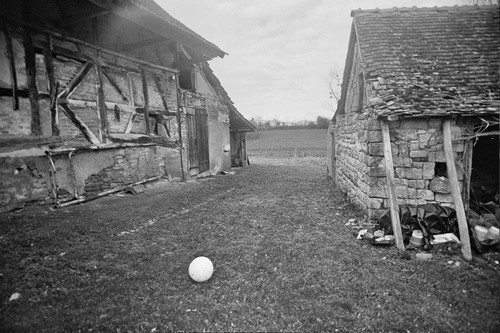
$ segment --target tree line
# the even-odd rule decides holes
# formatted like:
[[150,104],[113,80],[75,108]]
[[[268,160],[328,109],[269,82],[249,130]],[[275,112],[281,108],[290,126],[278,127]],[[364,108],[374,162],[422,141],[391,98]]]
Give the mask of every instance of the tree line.
[[252,118],[251,121],[259,130],[276,129],[327,129],[330,123],[330,119],[326,117],[318,116],[315,121],[306,120],[287,122],[276,119],[268,120],[258,117]]

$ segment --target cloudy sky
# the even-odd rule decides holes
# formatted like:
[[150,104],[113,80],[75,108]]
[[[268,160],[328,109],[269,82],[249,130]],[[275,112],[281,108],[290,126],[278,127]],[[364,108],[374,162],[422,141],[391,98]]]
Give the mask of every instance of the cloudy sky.
[[334,113],[326,107],[329,101],[327,79],[330,69],[340,72],[344,65],[351,25],[350,10],[359,8],[366,9],[400,7],[428,7],[464,4],[468,0],[261,0],[156,0],[165,10],[190,28],[229,54],[222,59],[218,58],[210,61],[210,65],[240,112],[248,119],[259,117],[268,120],[276,118],[282,121],[316,120],[317,115],[330,118]]

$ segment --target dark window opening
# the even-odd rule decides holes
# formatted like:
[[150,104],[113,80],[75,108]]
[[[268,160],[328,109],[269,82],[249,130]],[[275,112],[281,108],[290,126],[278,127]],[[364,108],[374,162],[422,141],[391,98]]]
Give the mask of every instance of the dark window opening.
[[447,177],[447,167],[446,163],[442,162],[436,162],[435,165],[434,171],[435,177]]
[[180,88],[185,89],[194,89],[193,75],[192,71],[189,67],[188,69],[181,69],[180,71],[179,80],[179,84]]
[[479,213],[490,213],[495,214],[495,206],[498,207],[499,201],[499,170],[500,166],[499,147],[499,135],[493,133],[498,133],[499,129],[499,125],[495,125],[487,128],[485,132],[491,132],[491,135],[478,137],[473,147],[472,164],[471,178],[470,205],[472,209]]
[[364,102],[364,89],[365,91],[364,77],[362,73],[360,73],[359,76],[359,80],[358,87],[359,85],[358,98],[358,111],[362,111]]

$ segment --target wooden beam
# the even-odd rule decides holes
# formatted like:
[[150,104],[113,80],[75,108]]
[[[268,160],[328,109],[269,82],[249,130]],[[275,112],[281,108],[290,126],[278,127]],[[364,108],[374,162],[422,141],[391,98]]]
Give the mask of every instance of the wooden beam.
[[[462,195],[466,217],[468,221],[469,215],[470,209],[469,209],[471,181],[472,165],[473,152],[474,142],[471,140],[466,140],[464,144],[463,163],[464,178],[463,181],[463,191]],[[473,129],[473,125],[469,118],[467,121],[468,128]]]
[[60,133],[59,128],[57,106],[57,96],[58,84],[56,81],[54,72],[53,57],[52,49],[53,49],[52,39],[50,35],[46,35],[47,40],[47,44],[43,52],[46,71],[49,83],[50,108],[51,114],[51,128],[53,136],[59,136]]
[[386,169],[386,175],[388,186],[390,209],[391,219],[397,248],[400,250],[404,250],[404,246],[399,213],[399,207],[395,190],[394,170],[391,147],[389,130],[388,121],[382,118],[381,123],[382,133],[384,150],[384,154]]
[[[76,38],[71,37],[49,29],[45,29],[35,25],[25,22],[20,22],[16,21],[16,25],[21,25],[25,27],[28,27],[34,31],[51,34],[50,35],[55,38],[56,37],[64,41],[73,43],[76,45],[86,46],[92,50],[98,50],[109,55],[133,62],[133,63],[142,65],[149,68],[153,69],[157,69],[169,72],[174,74],[178,74],[179,70],[155,64],[139,59],[128,56],[122,53],[110,50]],[[61,53],[63,55],[65,55],[71,58],[82,60],[82,57],[75,52],[67,50],[65,54]],[[139,72],[141,71],[137,69],[132,70]],[[119,67],[126,68],[126,66],[116,66]],[[54,48],[55,50],[58,48]]]
[[23,42],[25,54],[25,62],[27,79],[28,91],[31,108],[31,135],[38,136],[42,135],[40,112],[40,108],[38,102],[38,90],[36,84],[36,58],[30,30],[27,28],[23,28]]
[[97,71],[98,83],[98,95],[97,93],[98,101],[98,112],[100,116],[100,120],[99,127],[102,133],[102,142],[105,143],[107,134],[108,127],[107,112],[105,103],[104,84],[104,79],[103,70],[101,64],[99,60],[99,54],[95,63]]
[[97,12],[83,16],[75,16],[67,18],[64,18],[64,22],[61,25],[65,27],[84,22],[98,17],[101,16],[108,14],[110,12],[107,10],[102,10],[104,11]]
[[121,96],[124,101],[129,102],[130,102],[130,99],[124,91],[120,88],[116,82],[110,75],[107,70],[103,67],[102,68],[102,72],[104,76],[106,79]]
[[[169,113],[167,102],[163,93],[163,88],[162,90],[161,84],[159,78],[155,75],[153,75],[154,80],[158,91],[161,97],[162,101],[164,107],[166,112]],[[167,126],[164,126],[165,129],[168,137],[171,137],[170,132]],[[161,123],[163,126],[164,117],[163,113],[162,111],[160,115],[161,119]]]
[[134,96],[134,89],[133,85],[132,74],[131,73],[127,73],[127,77],[129,92],[130,99],[129,101],[129,105],[133,106],[135,105]]
[[15,60],[13,50],[12,41],[9,28],[6,22],[3,20],[3,30],[5,38],[6,46],[6,53],[8,58],[9,64],[9,68],[11,76],[11,82],[12,88],[11,90],[13,107],[14,111],[19,109],[19,98],[17,93],[18,89],[17,78],[17,74],[15,66]]
[[92,69],[93,65],[91,62],[86,62],[80,69],[73,77],[69,83],[61,92],[58,96],[58,98],[64,99],[69,97],[76,89],[81,82],[91,69]]
[[88,141],[95,145],[99,145],[100,141],[98,139],[92,132],[88,127],[71,109],[66,103],[59,103],[59,106],[61,106],[65,114],[72,122],[82,133]]
[[471,260],[472,258],[468,226],[466,217],[459,186],[455,163],[455,160],[452,147],[451,130],[451,120],[446,118],[443,122],[443,137],[444,149],[446,157],[446,161],[448,176],[450,182],[452,195],[455,206],[460,235],[460,239],[462,246],[462,251],[463,255],[466,260]]
[[148,92],[147,79],[146,74],[143,68],[141,68],[141,75],[143,91],[144,107],[145,112],[146,132],[147,135],[150,135],[151,131],[150,119],[149,114],[149,99]]
[[121,47],[121,50],[126,52],[129,51],[140,48],[148,46],[151,46],[165,43],[170,41],[165,37],[163,36],[157,36],[148,39],[144,39],[136,42],[127,44]]

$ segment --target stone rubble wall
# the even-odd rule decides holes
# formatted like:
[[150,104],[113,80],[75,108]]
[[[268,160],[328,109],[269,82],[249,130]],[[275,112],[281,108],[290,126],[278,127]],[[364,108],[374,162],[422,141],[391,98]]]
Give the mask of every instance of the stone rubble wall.
[[[337,117],[337,123],[335,127],[337,159],[335,180],[339,189],[347,194],[348,198],[365,212],[370,220],[376,220],[389,209],[389,199],[385,170],[385,162],[383,149],[382,134],[378,120],[359,114],[351,114]],[[446,169],[446,161],[443,144],[442,125],[442,120],[438,118],[423,118],[421,119],[406,119],[395,121],[389,123],[396,187],[396,193],[399,204],[419,204],[438,203],[445,206],[453,206],[453,202],[449,188],[436,190],[430,185],[432,180],[441,179],[436,172],[436,167]],[[453,148],[460,187],[462,186],[464,175],[464,141],[453,141]],[[467,126],[452,122],[452,140],[464,135]]]

